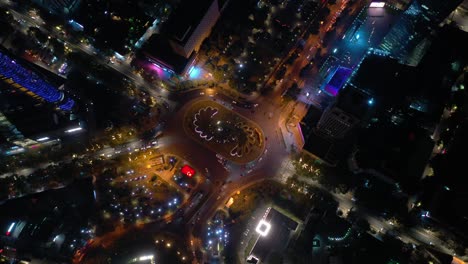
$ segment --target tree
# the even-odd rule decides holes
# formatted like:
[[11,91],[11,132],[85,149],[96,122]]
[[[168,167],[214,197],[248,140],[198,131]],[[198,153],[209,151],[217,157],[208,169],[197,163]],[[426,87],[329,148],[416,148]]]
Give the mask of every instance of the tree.
[[362,218],[360,218],[355,222],[357,223],[355,223],[358,228],[363,232],[371,231],[370,230],[370,225],[368,221]]
[[150,180],[150,182],[155,182],[157,179],[157,175],[153,175]]
[[328,7],[324,7],[326,8],[321,9],[319,13],[319,20],[325,20],[331,12],[331,11]]
[[273,264],[282,264],[283,262],[283,255],[276,251],[275,251],[271,253],[268,259],[269,260],[268,263]]
[[6,23],[2,21],[0,21],[0,28],[3,30],[0,30],[0,39],[3,39],[2,42],[5,41],[8,36],[14,32],[14,28],[8,23]]
[[65,52],[64,45],[64,44],[56,39],[57,38],[53,38],[50,40],[50,44],[52,47],[56,56],[61,57],[64,55],[64,50]]

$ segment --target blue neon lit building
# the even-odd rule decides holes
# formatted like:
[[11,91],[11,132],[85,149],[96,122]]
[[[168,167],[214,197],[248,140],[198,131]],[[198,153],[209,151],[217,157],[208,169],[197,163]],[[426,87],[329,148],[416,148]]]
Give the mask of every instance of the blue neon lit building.
[[333,73],[329,75],[323,87],[322,88],[323,91],[333,96],[336,96],[340,90],[341,90],[348,79],[352,72],[352,70],[348,68],[340,66]]
[[74,101],[70,98],[65,97],[64,93],[60,91],[44,80],[42,78],[32,71],[23,67],[13,59],[2,53],[0,53],[0,80],[12,87],[38,100],[57,105],[60,110],[65,111],[71,111],[74,105]]

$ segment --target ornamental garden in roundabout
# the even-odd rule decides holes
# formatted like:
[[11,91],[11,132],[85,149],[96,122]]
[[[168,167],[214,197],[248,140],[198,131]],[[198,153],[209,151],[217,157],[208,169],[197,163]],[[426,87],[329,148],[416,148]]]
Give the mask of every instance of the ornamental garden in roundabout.
[[256,159],[262,154],[264,147],[264,136],[262,131],[259,126],[250,120],[226,108],[221,104],[211,101],[206,100],[197,102],[190,106],[186,112],[184,119],[184,131],[199,143],[218,153],[227,159],[240,164],[247,163]]

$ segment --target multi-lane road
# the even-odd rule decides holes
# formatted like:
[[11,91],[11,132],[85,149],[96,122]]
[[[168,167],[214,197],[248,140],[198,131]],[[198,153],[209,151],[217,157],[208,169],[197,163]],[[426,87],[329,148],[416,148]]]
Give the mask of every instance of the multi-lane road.
[[[309,36],[304,45],[301,52],[299,52],[299,56],[287,70],[285,74],[286,77],[276,87],[272,97],[277,98],[295,82],[299,84],[299,86],[304,88],[302,94],[312,93],[314,86],[318,81],[316,77],[318,69],[315,64],[311,67],[311,71],[304,78],[300,78],[301,69],[311,61],[313,62],[320,48],[321,56],[326,57],[330,54],[330,47],[334,45],[336,40],[340,39],[345,30],[349,27],[358,13],[370,1],[358,1],[350,2],[346,0],[338,1],[335,5],[329,6],[330,10],[330,14],[323,23],[320,28],[318,34]],[[337,17],[346,7],[348,10],[347,15],[343,15],[340,19],[339,24],[335,30],[328,34],[333,34],[331,40],[326,43],[322,43],[330,27],[334,24]],[[320,101],[314,101],[313,97],[305,96],[309,99],[304,101],[309,104],[312,103],[319,105]]]
[[[26,13],[22,13],[12,7],[12,2],[3,0],[0,5],[7,7],[11,12],[13,16],[17,21],[21,21],[21,28],[25,33],[29,27],[36,27],[46,34],[62,41],[71,49],[93,57],[95,61],[108,68],[117,71],[128,78],[133,81],[136,86],[148,93],[152,96],[160,98],[160,100],[165,100],[170,92],[166,89],[162,87],[157,87],[149,83],[140,75],[135,73],[127,61],[112,63],[108,58],[98,55],[98,53],[91,45],[84,43],[73,43],[63,34],[59,34],[62,32],[55,28],[50,30],[44,27],[41,20]],[[169,100],[167,103],[171,103]]]
[[[287,71],[288,78],[282,82],[272,94],[256,99],[257,107],[250,109],[240,107],[234,103],[232,99],[218,91],[210,89],[199,89],[177,94],[170,93],[165,89],[149,84],[139,75],[134,73],[129,65],[125,62],[113,64],[106,58],[99,57],[90,45],[82,44],[76,44],[68,42],[59,32],[49,31],[41,26],[40,22],[28,15],[11,10],[14,17],[23,21],[23,27],[36,26],[41,29],[44,33],[63,40],[71,48],[92,56],[100,63],[121,73],[131,80],[137,85],[153,96],[163,98],[168,101],[174,109],[167,121],[161,141],[161,151],[175,154],[189,161],[197,170],[206,175],[209,180],[201,187],[206,193],[202,204],[198,210],[194,211],[187,210],[188,214],[179,213],[188,232],[188,239],[201,236],[207,222],[221,205],[235,192],[262,180],[275,177],[283,162],[290,153],[285,141],[283,132],[284,122],[289,114],[281,104],[280,95],[299,78],[299,72],[317,52],[317,43],[324,38],[326,31],[336,14],[348,1],[340,1],[331,8],[332,14],[321,27],[318,35],[309,37],[299,57]],[[186,135],[182,126],[185,112],[190,105],[201,100],[215,100],[230,105],[234,111],[255,122],[261,127],[266,138],[266,150],[261,159],[251,170],[247,170],[240,165],[232,164],[228,172],[217,160],[216,153],[195,141]],[[392,224],[387,221],[356,205],[349,196],[332,193],[333,197],[339,202],[341,211],[346,212],[352,208],[358,208],[359,215],[367,219],[372,227],[377,230],[390,230],[394,229]],[[434,234],[419,228],[398,230],[398,236],[403,241],[418,244],[428,244],[448,253],[452,253]],[[350,8],[349,15],[341,21],[335,37],[323,48],[326,55],[330,53],[330,49],[346,30],[357,13],[369,1],[357,1]],[[106,148],[90,155],[94,157],[111,155],[116,149]],[[170,218],[148,225],[149,230],[155,230],[164,226]],[[313,76],[309,76],[309,81],[305,83],[304,95],[308,91],[307,83],[314,83]],[[133,148],[141,147],[141,141],[130,142]],[[28,168],[18,173],[28,173],[32,169]],[[310,104],[313,99],[304,101]],[[313,181],[308,184],[317,185]]]
[[379,239],[382,234],[388,232],[403,242],[418,245],[428,245],[448,254],[455,255],[455,252],[447,247],[445,242],[438,238],[436,233],[418,226],[407,228],[399,225],[391,220],[387,220],[366,208],[353,201],[352,194],[349,193],[345,194],[329,191],[319,183],[308,178],[301,177],[299,180],[319,189],[323,191],[331,194],[338,203],[338,209],[342,211],[346,215],[349,211],[353,210],[362,218],[367,220],[373,230],[377,232],[376,234],[370,234]]
[[[198,172],[207,175],[207,180],[191,193],[195,194],[201,191],[205,194],[201,203],[195,210],[186,210],[182,208],[173,215],[144,227],[149,231],[176,225],[184,225],[189,234],[187,239],[194,240],[193,236],[200,237],[208,220],[212,217],[218,208],[223,205],[230,196],[237,191],[267,178],[274,178],[283,160],[287,157],[288,153],[282,139],[277,133],[282,109],[268,103],[260,105],[254,109],[246,109],[233,105],[233,110],[260,125],[267,139],[265,148],[267,152],[262,157],[262,161],[257,163],[249,172],[241,165],[232,164],[228,170],[217,160],[216,153],[195,141],[187,135],[182,127],[183,121],[186,111],[193,103],[204,100],[215,100],[226,105],[231,104],[233,100],[220,92],[206,93],[206,89],[194,90],[179,95],[180,106],[168,120],[162,136],[158,139],[160,152],[171,153],[181,157],[189,162]],[[95,247],[100,243],[108,243],[116,234],[110,234],[103,237],[95,242]],[[106,148],[98,154],[113,153],[113,149]],[[264,118],[266,112],[272,112],[271,118]],[[190,205],[190,201],[184,205]]]

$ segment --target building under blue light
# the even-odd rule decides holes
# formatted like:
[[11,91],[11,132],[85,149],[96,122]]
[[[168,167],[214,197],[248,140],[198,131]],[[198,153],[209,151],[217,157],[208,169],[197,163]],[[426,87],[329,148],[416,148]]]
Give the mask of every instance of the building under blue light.
[[35,99],[49,103],[56,104],[62,111],[70,111],[74,105],[74,101],[70,98],[66,98],[63,92],[60,91],[44,80],[40,78],[37,74],[30,70],[25,68],[15,61],[15,60],[4,54],[0,53],[0,80],[8,84],[12,87],[31,96]]
[[60,143],[59,139],[63,139],[64,131],[72,127],[76,127],[80,122],[80,115],[76,113],[77,108],[75,100],[68,96],[57,87],[62,84],[63,80],[48,72],[37,68],[27,62],[15,57],[2,49],[0,53],[0,153],[11,155],[45,146],[53,146]]
[[328,76],[324,85],[321,89],[332,96],[336,96],[341,89],[342,89],[352,72],[352,70],[348,68],[340,66],[333,72]]

